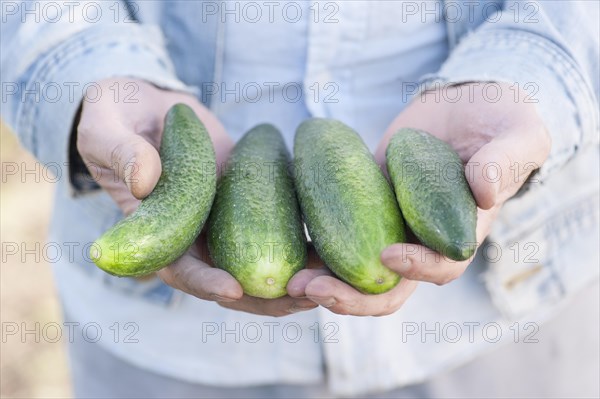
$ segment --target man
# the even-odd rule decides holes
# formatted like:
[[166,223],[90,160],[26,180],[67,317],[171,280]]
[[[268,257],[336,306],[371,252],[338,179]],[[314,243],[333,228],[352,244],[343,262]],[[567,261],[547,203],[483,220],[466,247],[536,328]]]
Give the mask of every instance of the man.
[[[40,2],[3,3],[2,50],[3,116],[40,161],[69,165],[69,177],[58,183],[51,241],[79,247],[74,260],[56,263],[55,272],[66,319],[84,326],[91,322],[121,332],[93,343],[77,338],[70,348],[76,396],[254,396],[258,397],[356,395],[387,391],[389,395],[485,395],[490,385],[483,376],[496,373],[492,367],[468,366],[461,384],[444,384],[440,373],[478,357],[508,341],[535,340],[540,323],[597,280],[598,160],[598,8],[596,3],[505,1],[467,2],[264,2],[82,2],[54,11]],[[419,245],[395,244],[381,254],[384,264],[405,277],[395,289],[383,295],[365,296],[332,276],[323,265],[299,272],[288,284],[288,296],[273,301],[243,296],[240,286],[228,273],[208,266],[202,235],[186,255],[148,280],[118,279],[97,270],[86,255],[90,243],[150,193],[161,173],[158,145],[166,109],[179,101],[189,104],[209,129],[220,165],[243,132],[264,121],[281,129],[290,147],[296,126],[310,116],[337,118],[357,130],[383,165],[386,143],[400,127],[423,128],[451,144],[462,158],[478,208],[478,241],[482,244],[473,262],[452,262]],[[494,389],[493,395],[560,393],[558,380],[543,387],[513,380]],[[29,91],[61,88],[59,100],[36,100]],[[515,371],[525,364],[515,348],[507,361]],[[586,381],[577,386],[587,395],[595,382]],[[536,345],[532,357],[547,353],[547,347]],[[581,393],[569,384],[564,395]],[[549,337],[565,335],[558,326]]]

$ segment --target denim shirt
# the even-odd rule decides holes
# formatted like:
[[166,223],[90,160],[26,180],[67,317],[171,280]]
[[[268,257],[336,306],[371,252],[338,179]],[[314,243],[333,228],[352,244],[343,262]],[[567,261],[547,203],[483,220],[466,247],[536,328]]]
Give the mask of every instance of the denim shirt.
[[[550,316],[584,286],[598,278],[599,138],[598,95],[598,6],[596,2],[472,1],[417,2],[278,2],[273,10],[257,2],[265,19],[270,9],[281,20],[284,7],[289,28],[268,25],[272,36],[249,36],[271,61],[262,66],[246,45],[244,27],[234,19],[255,19],[255,14],[241,2],[181,1],[78,2],[76,7],[64,3],[60,19],[42,2],[2,2],[2,118],[19,136],[22,143],[44,164],[59,172],[50,239],[63,247],[62,258],[52,263],[67,320],[97,323],[107,329],[116,322],[133,324],[136,343],[100,339],[107,350],[141,367],[189,381],[226,386],[274,383],[308,383],[326,380],[333,392],[344,395],[386,389],[424,380],[435,373],[475,357],[496,343],[508,340],[512,323],[540,321]],[[86,85],[114,75],[144,79],[164,88],[194,92],[223,122],[235,140],[254,123],[266,121],[278,124],[290,145],[296,123],[309,116],[334,117],[354,126],[373,150],[385,128],[413,96],[434,85],[467,82],[510,82],[530,92],[553,140],[551,154],[526,191],[506,203],[487,240],[464,276],[443,287],[422,283],[401,311],[381,319],[338,316],[322,308],[278,320],[227,310],[176,291],[156,279],[145,281],[113,278],[97,269],[86,256],[91,242],[123,216],[105,192],[80,188],[68,179],[70,131]],[[252,95],[223,95],[223,84],[252,83],[262,88],[274,75],[276,82],[302,88],[300,102],[283,101],[283,87],[276,88],[276,100],[249,101]],[[457,340],[445,335],[458,325],[476,338]],[[480,338],[490,324],[505,333],[497,340]],[[235,70],[241,62],[247,71]]]

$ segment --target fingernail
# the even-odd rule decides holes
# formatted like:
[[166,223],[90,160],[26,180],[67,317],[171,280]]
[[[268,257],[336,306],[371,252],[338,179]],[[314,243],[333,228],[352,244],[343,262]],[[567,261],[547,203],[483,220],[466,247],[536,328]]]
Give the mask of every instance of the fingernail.
[[313,297],[309,297],[309,299],[310,299],[322,306],[326,308],[329,308],[333,306],[337,303],[335,299],[336,298],[329,298]]
[[217,294],[211,294],[210,296],[212,300],[219,302],[234,302],[237,300],[235,299],[221,296]]
[[410,267],[410,258],[404,254],[398,249],[394,247],[389,247],[382,252],[381,257],[382,263],[395,269],[399,271],[407,271]]

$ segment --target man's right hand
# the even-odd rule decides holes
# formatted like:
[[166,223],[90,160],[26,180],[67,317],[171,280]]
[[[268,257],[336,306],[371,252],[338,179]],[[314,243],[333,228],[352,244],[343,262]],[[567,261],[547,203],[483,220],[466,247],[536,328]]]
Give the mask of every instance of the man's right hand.
[[[158,150],[161,142],[164,118],[170,107],[177,103],[185,103],[191,107],[206,127],[212,140],[218,165],[224,164],[234,144],[217,118],[193,96],[189,94],[160,89],[142,80],[120,78],[105,80],[99,83],[103,96],[93,102],[85,98],[77,131],[77,148],[84,162],[99,185],[108,192],[125,214],[133,212],[143,198],[151,193],[161,174],[161,164]],[[229,308],[256,314],[282,316],[316,307],[314,302],[305,298],[294,298],[287,296],[274,300],[255,298],[244,295],[241,285],[227,272],[211,266],[204,237],[202,234],[187,252],[175,262],[156,273],[166,284],[202,299],[215,301]],[[137,91],[132,100],[128,102],[114,96],[116,86],[119,93],[134,87]]]

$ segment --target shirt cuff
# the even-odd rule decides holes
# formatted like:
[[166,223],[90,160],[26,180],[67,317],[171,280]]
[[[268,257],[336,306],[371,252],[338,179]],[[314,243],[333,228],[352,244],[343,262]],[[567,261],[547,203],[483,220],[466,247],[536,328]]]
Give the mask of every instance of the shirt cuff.
[[[516,89],[521,89],[528,93],[524,101],[535,102],[538,111],[552,139],[551,153],[545,163],[540,168],[536,178],[541,183],[551,174],[562,167],[575,156],[579,148],[593,142],[599,128],[597,114],[597,101],[591,87],[573,59],[559,47],[551,42],[535,34],[519,31],[504,30],[500,31],[479,31],[468,36],[462,41],[437,73],[424,76],[421,80],[418,94],[429,89],[470,82],[506,82],[517,85],[511,95],[516,95]],[[492,89],[490,96],[496,95]]]
[[176,77],[175,70],[165,49],[162,34],[157,27],[131,24],[126,26],[93,27],[80,32],[43,55],[29,72],[18,109],[15,125],[23,145],[31,151],[42,164],[59,174],[56,179],[69,178],[70,166],[69,148],[71,132],[76,115],[86,90],[96,96],[119,96],[124,102],[127,95],[132,95],[134,88],[119,87],[117,91],[101,93],[97,82],[110,77],[129,77],[148,81],[162,88],[181,91],[197,94],[197,89],[185,85]]

